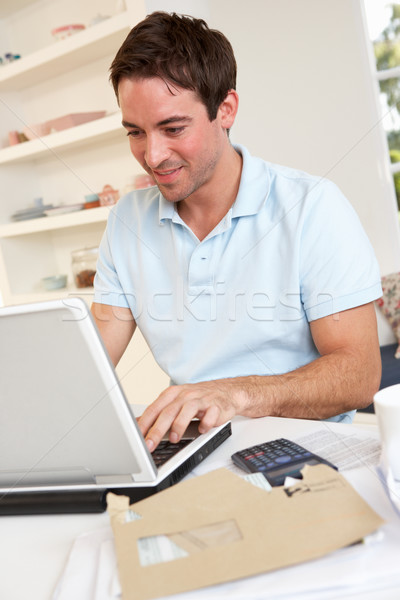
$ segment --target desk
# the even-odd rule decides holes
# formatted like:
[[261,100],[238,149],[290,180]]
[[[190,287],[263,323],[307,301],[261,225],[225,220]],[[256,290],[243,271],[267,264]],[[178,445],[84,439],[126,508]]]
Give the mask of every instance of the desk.
[[[108,514],[92,515],[34,516],[0,517],[0,563],[1,567],[0,588],[0,600],[51,600],[56,585],[61,575],[73,542],[79,534],[101,528],[109,525]],[[232,453],[253,443],[257,443],[280,437],[295,439],[324,427],[339,434],[360,431],[360,427],[332,423],[268,417],[259,419],[247,419],[239,417],[232,422],[233,435],[194,471],[195,476],[227,463]],[[392,527],[398,527],[398,537],[394,548],[400,565],[400,520],[385,492],[374,470],[365,468],[350,471],[345,474],[349,481],[367,501]],[[330,597],[345,600],[350,597],[354,600],[398,600],[400,596],[400,588],[397,583],[393,586],[375,590],[358,592],[356,586],[350,595],[342,592]],[[227,597],[220,586],[217,594],[210,590],[209,599]],[[378,436],[375,426],[367,426],[369,431],[373,436]],[[183,600],[195,598],[196,593],[179,596]],[[270,597],[266,588],[265,596],[257,596],[257,600]],[[285,569],[286,577],[289,570]]]

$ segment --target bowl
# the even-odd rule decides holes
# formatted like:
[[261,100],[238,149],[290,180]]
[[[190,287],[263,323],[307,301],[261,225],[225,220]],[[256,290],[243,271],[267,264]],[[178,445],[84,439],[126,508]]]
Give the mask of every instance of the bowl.
[[42,281],[44,288],[49,291],[59,289],[66,287],[67,281],[67,275],[61,274],[63,275],[56,275],[43,278]]
[[85,29],[85,25],[81,24],[70,24],[62,26],[52,29],[51,32],[52,36],[57,40],[61,40],[66,38],[79,32]]

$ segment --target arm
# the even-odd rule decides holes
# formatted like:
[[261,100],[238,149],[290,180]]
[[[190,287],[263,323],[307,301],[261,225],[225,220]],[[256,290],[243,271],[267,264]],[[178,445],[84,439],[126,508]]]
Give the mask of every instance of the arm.
[[136,325],[130,309],[101,304],[93,302],[91,312],[113,364],[117,365],[134,333]]
[[368,406],[379,386],[381,371],[379,347],[374,307],[371,303],[314,321],[310,325],[314,342],[321,356],[311,363],[287,374],[271,376],[249,376],[171,387],[162,392],[155,402],[147,408],[140,420],[141,429],[151,450],[158,444],[163,434],[171,427],[170,441],[174,442],[180,439],[190,420],[197,416],[200,420],[199,430],[204,433],[214,426],[222,424],[236,415],[252,417],[271,416],[316,419],[323,419],[351,409]]

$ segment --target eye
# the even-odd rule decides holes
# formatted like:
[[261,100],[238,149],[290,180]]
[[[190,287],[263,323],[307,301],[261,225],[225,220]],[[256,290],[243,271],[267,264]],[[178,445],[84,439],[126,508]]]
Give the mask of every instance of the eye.
[[126,135],[129,137],[134,138],[136,138],[140,136],[141,132],[140,130],[129,130]]
[[184,131],[185,127],[181,126],[179,127],[170,127],[166,129],[166,131],[168,134],[173,136],[178,135]]

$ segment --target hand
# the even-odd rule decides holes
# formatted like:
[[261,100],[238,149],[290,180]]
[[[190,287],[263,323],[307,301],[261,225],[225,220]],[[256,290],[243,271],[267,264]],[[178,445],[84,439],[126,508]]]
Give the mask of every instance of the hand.
[[169,440],[173,443],[177,443],[181,438],[193,418],[199,418],[199,433],[205,433],[213,427],[221,425],[230,420],[241,411],[244,405],[246,396],[243,386],[239,383],[240,379],[228,379],[173,386],[166,389],[160,395],[145,411],[139,420],[139,426],[145,438],[150,453],[156,448],[165,433],[170,429]]

